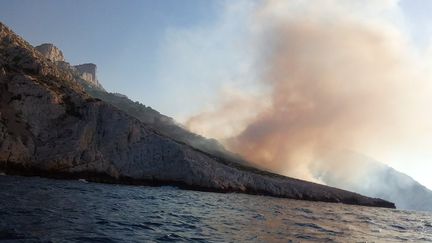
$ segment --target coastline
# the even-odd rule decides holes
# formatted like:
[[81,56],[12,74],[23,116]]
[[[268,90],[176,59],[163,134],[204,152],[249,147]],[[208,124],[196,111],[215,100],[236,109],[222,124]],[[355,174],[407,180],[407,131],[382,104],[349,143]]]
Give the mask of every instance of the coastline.
[[[88,172],[64,172],[43,170],[33,167],[25,167],[21,165],[10,164],[6,165],[0,162],[0,172],[11,176],[40,177],[61,180],[78,180],[83,179],[88,182],[108,184],[143,186],[159,187],[164,186],[173,186],[183,190],[188,190],[205,192],[224,193],[240,193],[252,195],[257,195],[305,201],[332,203],[341,203],[350,205],[396,209],[395,204],[381,199],[377,200],[373,203],[372,202],[366,203],[359,202],[356,198],[344,198],[340,200],[339,199],[330,197],[318,199],[304,195],[301,197],[279,195],[263,190],[255,190],[252,188],[245,188],[241,190],[237,188],[220,188],[208,187],[197,185],[190,185],[182,181],[153,179],[138,179],[122,176],[116,178],[107,174],[87,171]],[[298,180],[298,179],[286,177],[288,179]]]

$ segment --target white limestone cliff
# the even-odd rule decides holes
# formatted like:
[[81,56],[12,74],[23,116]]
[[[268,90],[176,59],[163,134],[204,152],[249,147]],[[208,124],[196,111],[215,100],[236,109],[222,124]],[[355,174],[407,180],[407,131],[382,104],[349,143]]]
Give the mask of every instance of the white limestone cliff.
[[48,59],[54,62],[64,62],[65,60],[62,51],[51,43],[45,43],[35,47],[36,51],[37,50],[41,53]]

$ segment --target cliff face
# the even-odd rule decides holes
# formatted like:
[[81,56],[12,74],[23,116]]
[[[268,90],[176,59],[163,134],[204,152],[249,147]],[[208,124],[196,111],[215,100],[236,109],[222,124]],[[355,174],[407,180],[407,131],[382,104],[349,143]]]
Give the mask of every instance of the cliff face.
[[188,188],[216,191],[234,191],[308,200],[346,203],[371,206],[394,207],[392,203],[379,199],[370,198],[346,191],[277,175],[252,168],[200,151],[188,145],[174,140],[126,113],[98,99],[92,98],[86,93],[73,73],[55,65],[1,23],[0,25],[0,168],[9,173],[26,173],[51,176],[74,177],[115,182],[130,182],[148,184],[172,184]]
[[87,87],[94,88],[94,89],[104,91],[104,89],[97,79],[96,75],[96,71],[97,67],[95,64],[89,63],[72,66],[66,61],[61,50],[54,45],[50,43],[45,43],[35,47],[35,49],[47,59],[53,62],[56,66],[69,72],[74,75],[78,82]]
[[64,62],[65,60],[62,51],[52,44],[48,43],[45,43],[35,47],[35,49],[41,53],[48,59],[54,62]]
[[133,117],[150,126],[165,135],[175,140],[189,145],[195,148],[205,152],[239,164],[248,164],[248,162],[244,160],[239,156],[227,150],[215,139],[209,139],[193,133],[187,130],[177,123],[173,119],[158,112],[152,108],[131,100],[127,96],[116,93],[111,93],[92,88],[93,87],[86,87],[86,90],[92,97],[100,99],[118,108]]
[[97,80],[96,77],[96,70],[97,66],[95,64],[91,63],[85,63],[87,64],[83,64],[74,66],[78,71],[81,75],[86,74],[87,78],[85,79],[88,80],[90,82],[94,82]]
[[74,66],[75,70],[76,69],[83,80],[90,84],[90,87],[94,87],[103,90],[102,86],[99,82],[96,76],[96,71],[97,67],[95,64],[91,63],[85,63],[87,64],[82,64]]

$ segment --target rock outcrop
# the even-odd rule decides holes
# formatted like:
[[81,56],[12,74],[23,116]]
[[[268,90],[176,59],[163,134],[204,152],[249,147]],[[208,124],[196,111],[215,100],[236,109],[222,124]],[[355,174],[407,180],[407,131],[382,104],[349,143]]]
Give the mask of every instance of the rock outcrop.
[[78,72],[81,78],[85,81],[90,84],[90,87],[95,87],[103,90],[102,86],[99,82],[97,78],[96,73],[97,68],[96,64],[90,63],[85,63],[87,64],[82,64],[74,66],[74,67]]
[[62,51],[58,48],[52,44],[48,43],[45,43],[35,47],[35,49],[41,53],[48,59],[54,62],[65,62],[65,60]]
[[236,163],[196,149],[186,144],[172,139],[150,126],[109,104],[88,95],[73,73],[55,65],[0,22],[0,169],[9,173],[44,175],[65,178],[83,178],[90,180],[119,183],[123,182],[155,185],[168,184],[192,189],[225,192],[240,192],[316,201],[337,202],[369,206],[394,207],[393,203],[326,186],[281,176]]
[[97,89],[95,90],[105,91],[103,87],[100,83],[97,78],[96,73],[97,66],[92,63],[87,63],[73,66],[65,60],[62,51],[53,44],[49,43],[45,43],[35,47],[35,49],[43,55],[47,59],[51,61],[60,68],[70,72],[74,75],[78,82],[87,87]]

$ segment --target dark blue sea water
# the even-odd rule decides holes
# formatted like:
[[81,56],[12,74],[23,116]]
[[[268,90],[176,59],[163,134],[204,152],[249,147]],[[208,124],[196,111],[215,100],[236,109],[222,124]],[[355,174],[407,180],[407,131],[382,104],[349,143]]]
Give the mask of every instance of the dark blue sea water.
[[182,190],[171,187],[150,187],[100,184],[81,181],[56,180],[31,177],[0,176],[0,240],[15,242],[163,242],[168,241],[185,242],[365,242],[432,241],[432,214],[424,212],[415,212],[324,203],[309,202],[239,194],[223,194]]

